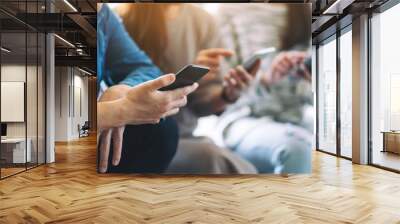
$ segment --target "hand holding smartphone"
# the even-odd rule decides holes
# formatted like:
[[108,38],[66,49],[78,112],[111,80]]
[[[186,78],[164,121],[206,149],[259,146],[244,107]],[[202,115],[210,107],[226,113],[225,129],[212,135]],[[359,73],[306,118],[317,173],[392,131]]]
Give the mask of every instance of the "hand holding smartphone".
[[265,58],[268,55],[275,52],[276,50],[276,48],[272,47],[268,48],[265,48],[257,51],[249,58],[243,63],[243,67],[244,67],[246,71],[250,71],[255,64],[257,60]]
[[176,73],[176,78],[175,82],[168,86],[158,89],[161,91],[165,91],[172,90],[183,87],[191,85],[199,80],[207,74],[210,70],[208,67],[201,66],[197,65],[189,64]]

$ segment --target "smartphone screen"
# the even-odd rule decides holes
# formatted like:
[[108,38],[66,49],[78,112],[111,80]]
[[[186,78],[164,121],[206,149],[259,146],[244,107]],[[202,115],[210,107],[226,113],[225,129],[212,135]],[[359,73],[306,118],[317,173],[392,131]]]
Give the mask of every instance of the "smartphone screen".
[[249,72],[254,65],[254,64],[258,59],[262,59],[271,53],[275,52],[277,50],[273,47],[269,48],[267,48],[256,51],[252,56],[243,63],[243,67]]
[[211,70],[207,67],[196,65],[190,64],[188,65],[187,65],[178,72],[177,73],[175,82],[168,86],[158,89],[161,91],[165,91],[172,90],[186,86],[187,86],[191,85],[199,80]]

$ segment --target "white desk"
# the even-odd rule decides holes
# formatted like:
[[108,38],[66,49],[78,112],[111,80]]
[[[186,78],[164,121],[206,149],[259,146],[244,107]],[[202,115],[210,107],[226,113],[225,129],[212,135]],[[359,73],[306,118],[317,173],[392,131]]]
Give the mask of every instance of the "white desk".
[[[30,138],[27,138],[27,143],[26,152],[25,149],[25,138],[8,138],[4,139],[1,139],[1,151],[2,149],[1,155],[3,159],[6,159],[6,163],[20,163],[31,162],[31,145],[32,143]],[[12,161],[11,158],[11,154],[12,156]]]

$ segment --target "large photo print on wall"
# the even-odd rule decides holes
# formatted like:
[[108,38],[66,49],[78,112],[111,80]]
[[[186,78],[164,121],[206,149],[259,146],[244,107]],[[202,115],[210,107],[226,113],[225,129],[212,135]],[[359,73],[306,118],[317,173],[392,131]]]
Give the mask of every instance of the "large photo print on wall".
[[98,172],[103,173],[209,174],[275,174],[310,173],[314,126],[313,92],[311,86],[311,4],[237,3],[119,3],[107,4],[98,4],[97,26],[98,116]]

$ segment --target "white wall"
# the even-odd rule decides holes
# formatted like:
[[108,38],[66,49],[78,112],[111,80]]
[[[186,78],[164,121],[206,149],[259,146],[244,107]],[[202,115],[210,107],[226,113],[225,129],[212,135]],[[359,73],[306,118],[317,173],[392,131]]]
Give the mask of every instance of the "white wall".
[[[79,135],[78,130],[77,128],[78,124],[83,125],[85,121],[88,121],[88,78],[86,77],[81,76],[82,72],[81,74],[80,72],[78,76],[75,72],[74,78],[74,93],[73,91],[74,97],[73,95],[74,101],[73,115],[72,124],[72,134],[73,136],[77,136]],[[76,72],[77,70],[74,71]]]
[[[316,114],[318,109],[316,104],[317,100],[317,79],[316,81],[317,73],[317,49],[315,45],[312,45],[312,76],[311,74],[312,80],[312,90],[313,94],[314,110],[314,129],[313,133],[315,137],[316,136],[317,124]],[[316,139],[314,136],[312,144],[313,149],[316,149]]]
[[[14,64],[16,65],[2,65],[1,68],[1,81],[12,81],[25,82],[25,75],[26,73],[25,68],[26,70],[25,65],[20,65]],[[25,137],[25,123],[23,122],[10,122],[12,123],[7,123],[7,136],[10,137]],[[1,108],[1,110],[6,110],[6,108]],[[29,67],[28,70],[30,69]]]
[[[45,116],[46,122],[46,163],[56,162],[55,161],[55,112],[55,52],[55,39],[54,34],[50,33],[46,35],[46,59],[45,57],[46,65],[46,75],[45,79],[46,87],[46,118]],[[46,8],[48,8],[50,12],[54,12],[54,5],[50,1],[46,1]]]
[[88,78],[82,75],[85,75],[75,68],[67,67],[56,67],[56,76],[55,107],[55,141],[68,141],[79,138],[78,125],[83,125],[88,119]]
[[[44,75],[40,66],[38,68],[38,72],[36,66],[27,66],[19,64],[5,64],[1,66],[1,81],[22,82],[26,83],[26,106],[21,107],[24,114],[26,109],[27,120],[22,122],[7,122],[7,138],[25,138],[25,134],[29,140],[30,138],[30,146],[32,150],[32,161],[36,163],[36,158],[39,158],[39,163],[44,163],[44,133],[45,135],[44,127],[45,123],[44,116],[44,91],[43,87],[44,85],[43,81]],[[1,108],[2,111],[6,110],[10,110],[10,108]],[[37,152],[40,155],[37,157]]]
[[[1,81],[6,81],[4,82],[11,81],[26,82],[25,77],[26,73],[26,69],[25,65],[19,65],[16,64],[12,65],[1,65]],[[8,137],[25,137],[25,122],[7,122],[7,133]],[[30,104],[26,106],[35,107],[28,110],[31,111],[36,110],[36,88],[27,88],[27,103]],[[36,81],[31,78],[30,74],[36,74],[36,67],[28,66],[27,68],[28,76],[28,80],[29,86],[36,86]],[[28,122],[34,121],[36,122],[37,117],[36,113],[27,113]],[[1,110],[7,110],[7,108],[1,108]],[[32,105],[31,102],[35,102]],[[31,125],[28,125],[28,129]]]
[[68,139],[69,128],[68,121],[69,112],[68,111],[69,106],[68,102],[69,98],[68,94],[69,82],[68,71],[69,71],[67,67],[56,67],[55,70],[55,128],[55,141],[67,141]]

